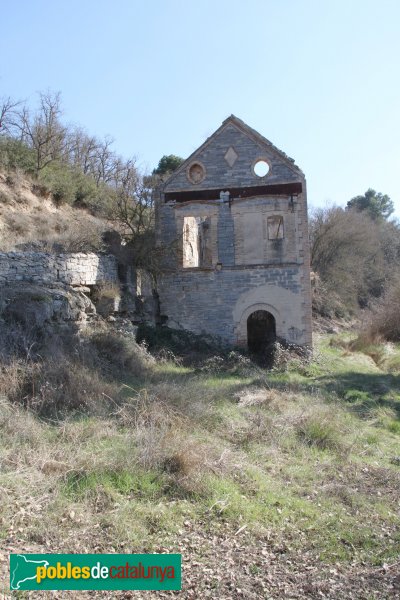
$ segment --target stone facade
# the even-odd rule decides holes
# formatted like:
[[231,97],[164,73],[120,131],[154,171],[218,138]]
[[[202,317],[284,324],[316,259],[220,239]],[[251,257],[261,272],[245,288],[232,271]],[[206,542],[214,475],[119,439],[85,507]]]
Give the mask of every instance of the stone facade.
[[[262,136],[232,115],[222,125],[163,185],[156,194],[157,241],[159,245],[165,247],[165,264],[159,287],[161,318],[171,326],[221,336],[228,344],[248,345],[252,319],[258,319],[274,329],[273,334],[290,342],[302,345],[311,345],[311,303],[306,188],[305,176],[292,160]],[[269,172],[260,176],[256,171],[260,167]],[[271,331],[264,333],[269,340]]]
[[116,257],[109,255],[100,255],[92,253],[51,254],[39,252],[10,252],[8,253],[0,253],[0,285],[4,285],[24,281],[29,283],[44,284],[55,283],[76,286],[89,286],[104,283],[118,283],[118,270]]

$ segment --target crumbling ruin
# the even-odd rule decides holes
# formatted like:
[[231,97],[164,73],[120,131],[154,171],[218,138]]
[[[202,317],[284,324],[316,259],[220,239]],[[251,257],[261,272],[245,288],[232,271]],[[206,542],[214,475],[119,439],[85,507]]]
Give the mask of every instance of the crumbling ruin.
[[161,319],[172,327],[183,328],[194,332],[218,335],[229,344],[246,346],[256,352],[277,337],[299,345],[311,345],[311,306],[306,185],[304,174],[289,157],[239,119],[232,115],[167,180],[156,193],[157,241],[166,248],[164,269],[159,284]]

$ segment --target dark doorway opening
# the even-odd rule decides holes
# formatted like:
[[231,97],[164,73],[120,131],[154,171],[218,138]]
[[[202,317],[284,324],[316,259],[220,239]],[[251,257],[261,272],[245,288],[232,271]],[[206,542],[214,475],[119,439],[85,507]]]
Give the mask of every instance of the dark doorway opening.
[[268,348],[276,339],[276,324],[274,316],[266,310],[257,310],[250,315],[247,320],[247,335],[249,351],[256,354],[263,354]]

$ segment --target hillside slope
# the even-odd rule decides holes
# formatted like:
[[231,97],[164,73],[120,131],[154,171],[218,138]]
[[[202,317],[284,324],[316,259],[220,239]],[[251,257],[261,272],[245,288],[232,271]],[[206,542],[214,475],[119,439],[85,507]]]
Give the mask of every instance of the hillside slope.
[[106,221],[95,217],[85,210],[65,205],[57,206],[53,201],[50,194],[26,175],[21,175],[15,172],[0,171],[0,251],[10,251],[23,248],[22,244],[33,244],[33,249],[53,250],[55,243],[58,250],[75,251],[95,250],[101,247],[101,233],[110,228],[110,224]]

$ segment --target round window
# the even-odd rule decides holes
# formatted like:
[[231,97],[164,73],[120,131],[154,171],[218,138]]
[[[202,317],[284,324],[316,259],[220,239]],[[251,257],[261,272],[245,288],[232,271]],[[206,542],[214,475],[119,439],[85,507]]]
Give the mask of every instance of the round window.
[[267,161],[263,159],[261,159],[256,161],[253,168],[255,175],[256,175],[261,178],[266,176],[268,173],[270,169],[269,165]]
[[188,171],[188,179],[192,182],[190,183],[197,184],[199,183],[204,179],[205,175],[205,170],[202,164],[196,162],[190,165]]

